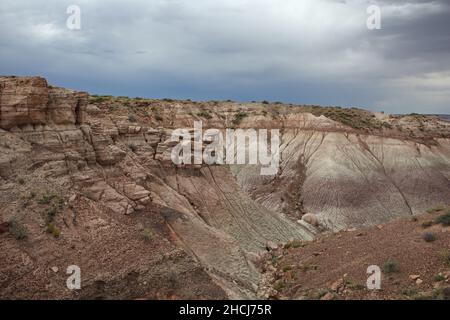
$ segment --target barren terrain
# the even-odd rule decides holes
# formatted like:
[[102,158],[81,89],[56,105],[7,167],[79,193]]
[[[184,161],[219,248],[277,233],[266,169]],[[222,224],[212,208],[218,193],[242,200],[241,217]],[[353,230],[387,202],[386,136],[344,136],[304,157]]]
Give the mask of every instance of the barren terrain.
[[[291,243],[316,241],[302,248],[286,249],[275,268],[301,261],[315,252],[334,252],[330,255],[317,255],[319,269],[306,281],[299,279],[298,288],[320,288],[346,274],[362,281],[367,263],[382,265],[388,255],[397,256],[401,265],[400,288],[404,289],[410,273],[419,274],[424,282],[418,293],[431,289],[431,276],[449,271],[433,260],[437,251],[449,247],[447,228],[433,225],[438,237],[431,245],[420,239],[421,225],[411,220],[414,216],[420,216],[429,209],[450,204],[450,123],[437,117],[416,115],[394,116],[352,108],[286,105],[268,102],[238,103],[230,101],[199,102],[103,96],[98,96],[50,86],[45,79],[37,77],[0,77],[0,299],[78,298],[155,299],[291,298],[309,294],[295,289],[296,281],[271,292],[270,276],[260,267],[272,259],[273,252]],[[276,176],[261,176],[257,165],[175,166],[171,160],[171,131],[177,128],[192,128],[195,121],[202,120],[204,128],[275,128],[281,131],[280,167]],[[67,290],[65,269],[70,265],[79,265],[82,271],[82,290],[74,291]],[[395,286],[389,279],[385,290],[373,297],[404,297]],[[348,298],[371,298],[371,294],[352,291]],[[365,247],[383,243],[372,255],[365,255]],[[410,254],[417,252],[422,259],[410,259]]]

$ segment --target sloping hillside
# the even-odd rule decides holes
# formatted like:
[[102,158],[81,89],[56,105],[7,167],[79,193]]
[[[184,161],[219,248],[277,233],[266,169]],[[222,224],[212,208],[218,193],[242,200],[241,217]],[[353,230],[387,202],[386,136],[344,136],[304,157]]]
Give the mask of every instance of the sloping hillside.
[[[266,248],[295,241],[310,241],[321,232],[378,224],[398,217],[421,213],[425,209],[450,200],[450,124],[433,117],[408,116],[404,117],[375,114],[363,110],[299,106],[264,103],[204,102],[140,99],[121,97],[97,96],[49,86],[43,78],[0,77],[0,258],[0,297],[7,298],[143,298],[255,298],[262,279],[257,265],[265,256]],[[262,177],[258,166],[195,166],[175,167],[170,158],[172,144],[169,139],[173,129],[190,128],[201,119],[205,128],[275,128],[281,131],[281,160],[277,175]],[[67,265],[80,265],[82,272],[82,291],[72,292],[65,287]]]

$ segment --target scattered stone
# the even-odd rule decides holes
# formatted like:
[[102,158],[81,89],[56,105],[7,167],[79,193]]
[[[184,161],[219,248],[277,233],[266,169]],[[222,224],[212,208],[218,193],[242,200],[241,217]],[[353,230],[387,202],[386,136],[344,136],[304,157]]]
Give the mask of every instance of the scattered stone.
[[268,251],[273,251],[278,249],[278,245],[275,243],[271,241],[269,241],[266,243],[266,247]]
[[417,281],[420,277],[420,275],[410,275],[409,278],[414,281]]
[[334,295],[331,293],[329,292],[325,294],[320,300],[322,300],[327,301],[332,300],[334,299]]
[[59,268],[55,266],[51,267],[51,270],[55,273],[57,273],[59,270]]
[[423,280],[419,278],[419,279],[416,280],[416,284],[419,285],[421,285],[423,282]]
[[344,284],[344,283],[343,279],[339,279],[333,283],[330,288],[333,291],[337,292]]
[[319,225],[318,221],[317,216],[311,213],[306,213],[306,214],[302,216],[302,221],[303,221],[313,226],[317,227]]

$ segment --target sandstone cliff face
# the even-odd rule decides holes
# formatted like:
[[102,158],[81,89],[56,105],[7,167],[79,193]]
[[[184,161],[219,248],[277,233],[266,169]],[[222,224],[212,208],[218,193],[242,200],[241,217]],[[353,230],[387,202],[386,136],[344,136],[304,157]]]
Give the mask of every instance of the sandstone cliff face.
[[[48,86],[43,78],[0,77],[0,225],[8,226],[0,230],[0,297],[50,298],[54,297],[189,298],[255,297],[261,277],[254,266],[265,253],[267,244],[282,244],[296,239],[311,240],[318,232],[379,223],[403,215],[409,215],[450,199],[450,141],[447,136],[450,126],[434,119],[427,134],[407,134],[391,129],[362,132],[326,117],[315,115],[293,106],[223,103],[200,104],[188,101],[183,102],[92,97],[86,94]],[[229,127],[277,128],[281,130],[281,162],[277,176],[262,177],[258,166],[201,166],[175,167],[170,158],[172,146],[168,141],[173,128],[190,128],[200,119],[206,127],[222,129]],[[65,267],[73,264],[81,266],[83,274],[83,290],[74,292],[65,287]],[[385,121],[388,126],[400,125],[413,131],[419,126],[412,120],[392,118]],[[20,240],[12,226],[26,228],[26,239]],[[301,217],[307,212],[311,212],[316,223]]]

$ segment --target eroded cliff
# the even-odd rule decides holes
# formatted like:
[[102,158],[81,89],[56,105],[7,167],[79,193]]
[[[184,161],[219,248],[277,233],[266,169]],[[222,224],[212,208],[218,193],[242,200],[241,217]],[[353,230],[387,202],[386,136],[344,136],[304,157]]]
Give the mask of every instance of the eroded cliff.
[[[262,103],[204,102],[95,97],[87,94],[49,86],[45,79],[34,77],[0,77],[0,227],[0,297],[54,298],[58,297],[167,298],[255,298],[261,276],[255,267],[269,247],[295,240],[310,240],[320,232],[381,223],[399,216],[415,214],[438,203],[447,203],[450,198],[450,124],[436,118],[416,116],[395,117],[363,111]],[[205,128],[275,128],[281,131],[281,154],[279,172],[274,176],[261,177],[259,167],[254,165],[192,166],[176,167],[171,160],[171,131],[177,128],[190,128],[201,119]],[[78,264],[82,271],[82,290],[70,292],[65,285],[65,267]]]

